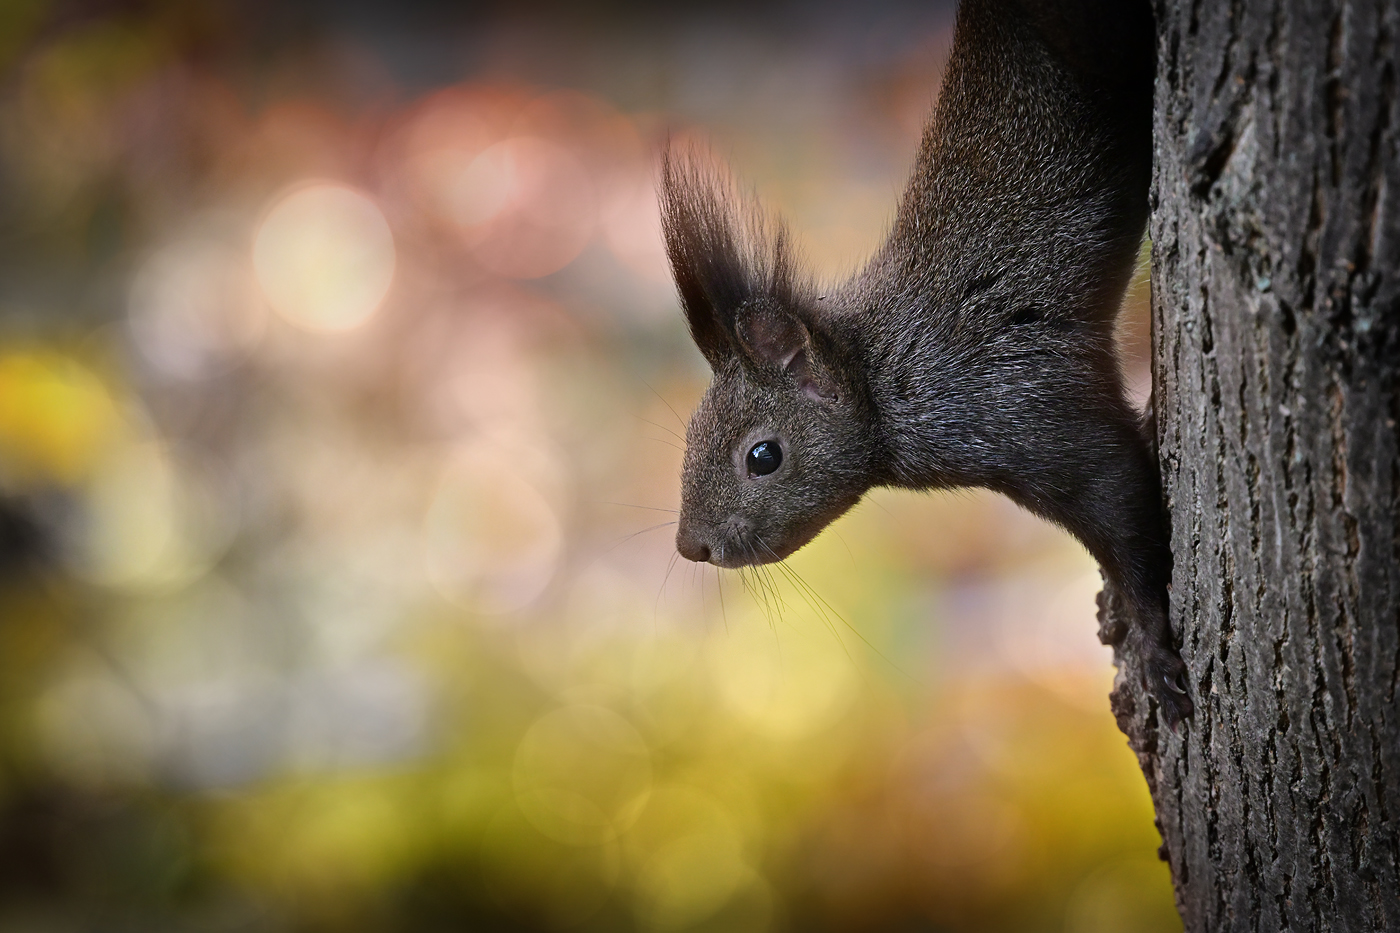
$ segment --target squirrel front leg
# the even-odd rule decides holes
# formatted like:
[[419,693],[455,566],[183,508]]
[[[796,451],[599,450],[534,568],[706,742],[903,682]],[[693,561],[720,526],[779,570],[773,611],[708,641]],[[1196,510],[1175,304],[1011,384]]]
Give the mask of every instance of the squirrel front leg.
[[1141,677],[1161,708],[1163,718],[1171,729],[1193,714],[1194,707],[1187,691],[1186,668],[1174,643],[1167,610],[1167,587],[1170,578],[1171,556],[1161,502],[1159,474],[1149,446],[1135,416],[1124,407],[1099,413],[1079,410],[1073,429],[1061,435],[1076,438],[1075,443],[1041,451],[1047,462],[1039,469],[1026,471],[1004,489],[1015,501],[1065,528],[1084,544],[1127,601],[1135,622],[1125,634],[1141,664]]

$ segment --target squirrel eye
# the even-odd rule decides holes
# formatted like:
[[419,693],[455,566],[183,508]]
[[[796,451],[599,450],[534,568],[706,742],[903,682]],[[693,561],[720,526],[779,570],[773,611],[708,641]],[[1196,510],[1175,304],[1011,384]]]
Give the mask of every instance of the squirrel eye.
[[756,476],[769,475],[778,469],[782,461],[782,453],[778,443],[765,441],[754,446],[748,453],[746,459],[747,468],[750,474]]

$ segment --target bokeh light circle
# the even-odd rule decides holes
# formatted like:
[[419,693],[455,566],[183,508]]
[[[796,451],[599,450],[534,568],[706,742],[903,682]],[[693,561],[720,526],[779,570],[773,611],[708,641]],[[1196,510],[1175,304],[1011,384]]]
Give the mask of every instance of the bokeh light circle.
[[598,211],[594,185],[585,167],[568,149],[546,140],[530,137],[518,137],[502,141],[484,150],[462,169],[449,193],[451,214],[464,233],[478,262],[494,273],[510,278],[530,279],[550,274],[570,263],[582,252],[596,230]]
[[518,611],[538,598],[555,574],[563,544],[563,531],[556,509],[537,483],[521,476],[521,453],[484,446],[460,451],[446,467],[427,512],[423,530],[427,577],[443,597],[454,604],[473,611],[495,615]]
[[225,511],[213,486],[189,464],[177,461],[166,446],[155,441],[130,441],[113,444],[85,483],[80,522],[74,524],[74,538],[66,552],[70,570],[78,577],[96,585],[131,591],[165,591],[184,586],[206,574],[233,536],[235,519]]
[[634,908],[641,927],[650,930],[680,930],[693,928],[727,902],[752,874],[744,855],[745,841],[732,814],[722,803],[705,793],[678,783],[657,787],[648,800],[645,810],[627,837],[627,852],[635,865]]
[[129,322],[135,342],[144,355],[160,372],[181,378],[195,378],[223,368],[235,355],[252,347],[263,333],[265,313],[251,286],[246,253],[208,233],[198,232],[165,245],[147,258],[134,276],[129,295]]
[[396,260],[393,236],[385,217],[373,200],[356,190],[335,183],[317,182],[304,185],[284,194],[270,209],[260,225],[254,240],[253,259],[256,278],[270,305],[289,322],[308,330],[325,333],[352,329],[366,321],[381,305],[393,280]]
[[649,747],[635,728],[619,714],[600,706],[575,705],[555,710],[538,719],[524,736],[516,752],[513,777],[517,803],[525,817],[544,835],[570,845],[596,845],[612,839],[634,822],[648,799],[653,778]]

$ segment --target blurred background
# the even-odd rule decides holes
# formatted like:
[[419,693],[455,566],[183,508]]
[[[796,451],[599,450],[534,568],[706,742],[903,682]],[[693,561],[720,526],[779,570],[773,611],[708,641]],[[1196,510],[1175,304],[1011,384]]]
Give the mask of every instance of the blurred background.
[[[1071,539],[992,495],[877,493],[782,567],[739,575],[675,561],[673,527],[684,422],[708,376],[685,332],[661,252],[653,182],[663,140],[701,140],[794,225],[817,274],[834,278],[860,264],[891,218],[952,37],[950,3],[684,5],[232,0],[0,0],[0,931],[1070,931],[1179,931],[1144,782],[1107,706],[1111,656],[1095,639],[1096,566]],[[1125,317],[1126,369],[1145,393],[1146,286],[1138,282]]]

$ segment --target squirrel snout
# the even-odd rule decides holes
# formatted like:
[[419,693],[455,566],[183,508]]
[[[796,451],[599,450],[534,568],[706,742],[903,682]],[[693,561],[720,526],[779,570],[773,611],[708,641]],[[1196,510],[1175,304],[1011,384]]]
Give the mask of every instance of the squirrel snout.
[[677,533],[676,542],[677,549],[681,556],[691,561],[704,563],[709,561],[711,556],[711,550],[708,544],[699,537],[695,532],[694,526],[688,523],[682,523]]

